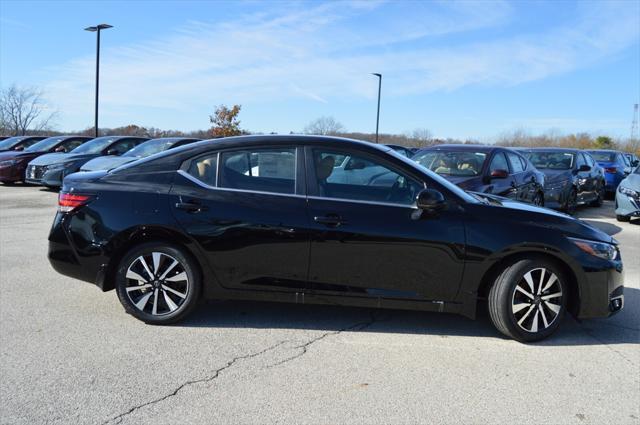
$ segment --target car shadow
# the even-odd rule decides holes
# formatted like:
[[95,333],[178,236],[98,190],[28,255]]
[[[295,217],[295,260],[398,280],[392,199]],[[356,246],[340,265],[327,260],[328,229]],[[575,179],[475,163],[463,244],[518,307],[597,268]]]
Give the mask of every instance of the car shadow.
[[[507,339],[494,328],[484,308],[480,309],[477,320],[472,320],[458,315],[400,310],[371,309],[331,306],[239,301],[211,301],[202,304],[190,317],[175,326],[215,328],[280,329],[313,330],[331,332],[356,332],[410,334],[415,335],[434,335],[442,337],[459,336]],[[633,288],[625,288],[625,307],[623,311],[610,318],[579,321],[567,314],[557,333],[551,337],[535,344],[547,346],[564,346],[618,344],[640,344],[640,321],[637,316],[640,306],[640,290]]]

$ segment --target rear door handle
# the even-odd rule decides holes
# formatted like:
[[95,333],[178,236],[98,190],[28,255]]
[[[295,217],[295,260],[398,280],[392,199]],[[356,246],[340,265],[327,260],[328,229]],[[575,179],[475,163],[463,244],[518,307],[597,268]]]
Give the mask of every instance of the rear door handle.
[[196,213],[208,210],[208,207],[205,206],[199,203],[193,202],[179,202],[174,205],[178,209],[184,210],[190,213]]
[[325,216],[315,216],[314,219],[315,222],[331,227],[336,227],[347,224],[347,221],[343,219],[338,215],[334,214],[329,214]]

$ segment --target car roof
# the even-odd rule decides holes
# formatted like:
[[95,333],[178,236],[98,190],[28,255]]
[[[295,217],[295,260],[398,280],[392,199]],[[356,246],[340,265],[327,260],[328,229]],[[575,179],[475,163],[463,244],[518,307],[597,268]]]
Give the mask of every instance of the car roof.
[[609,149],[590,149],[586,151],[588,152],[592,152],[607,153],[622,153],[621,151]]
[[420,148],[420,152],[431,150],[445,150],[468,151],[472,151],[479,152],[488,153],[494,150],[499,149],[512,150],[505,147],[500,146],[486,145],[464,144],[440,144],[436,145],[421,149]]
[[535,147],[531,148],[527,148],[523,150],[530,152],[553,152],[578,153],[583,152],[582,150],[575,148],[568,148],[548,147]]

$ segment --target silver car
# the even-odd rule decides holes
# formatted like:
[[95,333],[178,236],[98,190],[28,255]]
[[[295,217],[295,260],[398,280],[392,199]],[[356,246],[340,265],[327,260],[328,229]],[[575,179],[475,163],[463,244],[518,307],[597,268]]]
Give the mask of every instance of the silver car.
[[640,166],[637,166],[626,178],[621,181],[616,191],[616,219],[619,221],[628,221],[633,217],[640,217]]

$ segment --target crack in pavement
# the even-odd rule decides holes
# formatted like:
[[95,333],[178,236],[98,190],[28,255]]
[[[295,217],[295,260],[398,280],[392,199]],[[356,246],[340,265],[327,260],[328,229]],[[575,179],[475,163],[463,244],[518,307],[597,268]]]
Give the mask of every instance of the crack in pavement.
[[635,367],[637,366],[634,361],[629,358],[624,354],[620,351],[611,346],[608,342],[597,336],[592,329],[586,328],[583,324],[578,321],[574,319],[579,328],[587,335],[593,339],[597,341],[603,345],[608,349],[621,357],[630,364]]
[[301,351],[295,355],[282,360],[266,367],[268,369],[276,367],[294,360],[301,357],[307,353],[309,347],[313,344],[324,339],[329,336],[337,335],[346,331],[356,330],[361,331],[371,326],[378,321],[373,312],[372,311],[370,320],[365,322],[360,322],[345,328],[335,331],[327,332],[317,337],[297,346],[292,347],[292,349],[298,349]]
[[[283,340],[265,349],[249,354],[235,357],[229,361],[222,367],[214,371],[212,375],[200,379],[187,381],[182,384],[170,393],[156,399],[135,406],[126,411],[115,416],[103,422],[103,425],[114,423],[118,424],[122,422],[124,418],[142,408],[159,403],[178,394],[180,391],[189,386],[200,383],[210,382],[218,378],[223,371],[230,368],[238,361],[256,357],[266,353],[275,349],[290,341],[291,340]],[[298,354],[272,365],[266,367],[268,368],[275,367],[293,360],[302,356],[307,352],[309,346],[329,336],[336,335],[346,331],[355,330],[363,330],[373,325],[377,320],[374,313],[371,313],[371,319],[367,321],[357,323],[335,331],[326,332],[319,336],[292,348],[301,350]]]
[[113,422],[117,423],[121,423],[124,417],[135,412],[136,411],[147,406],[159,403],[178,394],[183,389],[188,386],[200,383],[209,382],[214,380],[225,370],[233,366],[238,361],[259,356],[280,346],[289,341],[288,339],[277,343],[263,350],[249,354],[236,357],[229,361],[222,367],[214,371],[213,375],[200,379],[187,381],[179,386],[172,392],[161,397],[133,407],[128,410],[109,419],[102,423],[105,425]]

